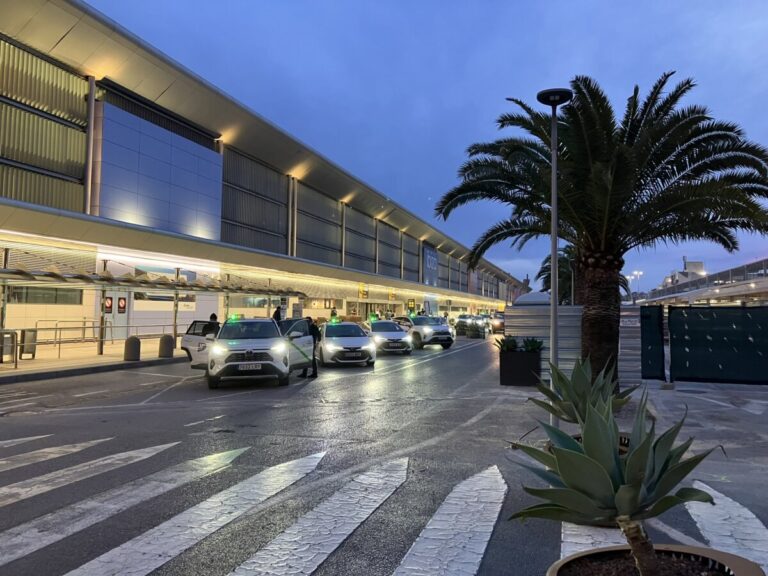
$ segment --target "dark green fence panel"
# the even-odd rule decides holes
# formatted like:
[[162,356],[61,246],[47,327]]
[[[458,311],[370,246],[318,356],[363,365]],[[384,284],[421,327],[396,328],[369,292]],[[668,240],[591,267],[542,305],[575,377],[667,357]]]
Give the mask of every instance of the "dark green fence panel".
[[663,306],[642,306],[640,310],[641,326],[641,375],[643,379],[665,380],[664,334],[663,333]]
[[670,380],[768,384],[768,307],[669,307],[670,356]]

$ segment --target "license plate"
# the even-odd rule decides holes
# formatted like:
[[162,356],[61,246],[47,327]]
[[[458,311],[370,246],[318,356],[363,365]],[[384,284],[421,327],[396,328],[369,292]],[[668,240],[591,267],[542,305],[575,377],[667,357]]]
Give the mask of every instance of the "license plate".
[[246,371],[261,370],[262,366],[261,363],[250,363],[246,364],[239,364],[238,369],[242,371]]
[[346,354],[346,357],[351,358],[355,358],[362,357],[362,353],[358,352],[351,352]]
[[391,343],[389,346],[393,348],[402,348],[403,346],[403,344],[397,343]]

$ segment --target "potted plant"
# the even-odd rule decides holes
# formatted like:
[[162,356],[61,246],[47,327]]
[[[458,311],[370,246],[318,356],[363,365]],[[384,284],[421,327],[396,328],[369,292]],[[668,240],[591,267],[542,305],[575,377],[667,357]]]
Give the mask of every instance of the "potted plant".
[[626,538],[628,545],[587,551],[564,558],[551,566],[546,576],[586,576],[594,574],[628,574],[633,572],[641,576],[691,575],[720,576],[765,576],[760,567],[745,559],[708,549],[683,546],[654,546],[643,529],[642,521],[657,516],[675,506],[692,501],[713,503],[712,497],[704,491],[686,487],[671,492],[713,449],[684,459],[694,439],[673,446],[686,417],[657,437],[654,424],[648,427],[646,421],[647,394],[643,394],[635,419],[627,453],[621,453],[618,433],[610,398],[601,411],[589,405],[582,427],[583,442],[579,443],[563,431],[541,423],[554,447],[551,452],[520,444],[515,446],[542,465],[544,469],[521,464],[549,484],[548,488],[524,488],[526,492],[545,501],[516,512],[511,518],[542,518],[581,524],[619,527]]
[[540,376],[541,351],[543,347],[543,341],[533,338],[525,338],[522,343],[522,347],[518,346],[517,340],[512,336],[496,339],[494,345],[499,349],[500,371],[500,385],[534,386],[539,382]]

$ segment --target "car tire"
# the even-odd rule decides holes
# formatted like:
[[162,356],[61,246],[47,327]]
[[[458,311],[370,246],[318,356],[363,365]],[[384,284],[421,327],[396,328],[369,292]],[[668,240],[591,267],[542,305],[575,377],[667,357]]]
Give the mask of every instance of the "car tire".
[[412,351],[413,350],[406,350],[402,353],[407,356],[410,355],[411,355]]
[[186,353],[187,357],[190,362],[192,361],[192,356],[190,352],[187,348],[183,348],[182,350]]
[[448,344],[443,344],[441,345],[444,350],[451,348],[452,344],[452,343]]
[[324,355],[322,349],[320,351],[319,349],[318,360],[321,367],[327,367],[328,365],[324,359]]
[[413,343],[414,349],[423,349],[423,345],[422,341],[421,336],[417,331],[413,335]]
[[221,381],[220,377],[216,377],[209,374],[211,373],[207,373],[206,376],[206,381],[209,389],[218,389],[220,385]]
[[370,360],[366,361],[365,365],[369,367],[375,365],[375,360]]
[[278,377],[277,382],[279,387],[280,386],[287,386],[289,385],[290,373],[282,377]]

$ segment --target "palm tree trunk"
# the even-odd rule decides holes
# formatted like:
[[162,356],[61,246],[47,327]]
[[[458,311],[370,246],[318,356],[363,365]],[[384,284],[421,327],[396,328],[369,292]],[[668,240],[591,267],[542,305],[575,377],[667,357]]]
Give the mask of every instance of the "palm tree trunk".
[[659,571],[659,567],[658,558],[652,543],[648,538],[642,526],[639,522],[631,520],[628,516],[619,516],[616,520],[626,539],[630,547],[638,572],[640,576],[656,576]]
[[614,366],[618,357],[619,343],[619,323],[620,309],[619,272],[623,264],[623,259],[602,255],[586,254],[581,260],[578,272],[579,280],[579,302],[583,306],[582,325],[582,357],[589,357],[593,368],[593,376],[597,376],[605,367]]

